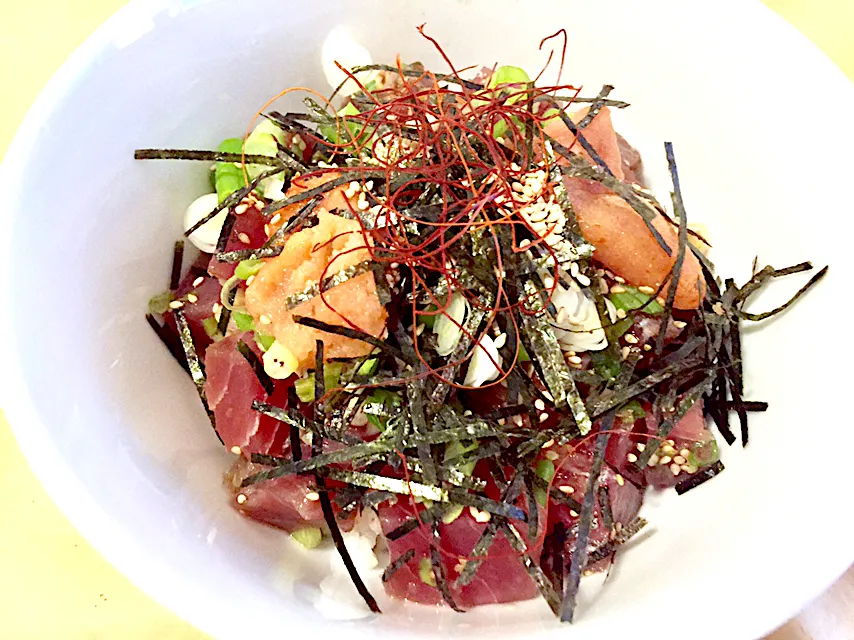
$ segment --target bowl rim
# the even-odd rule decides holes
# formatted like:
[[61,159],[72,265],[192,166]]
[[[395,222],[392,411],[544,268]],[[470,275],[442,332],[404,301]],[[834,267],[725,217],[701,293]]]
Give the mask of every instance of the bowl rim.
[[[193,595],[194,582],[148,551],[125,531],[124,527],[97,504],[54,445],[48,429],[41,420],[21,376],[17,375],[23,355],[15,339],[9,314],[0,314],[0,330],[14,337],[4,342],[0,349],[9,372],[0,388],[0,401],[10,427],[31,469],[62,513],[80,533],[106,560],[157,603],[199,629],[214,636],[222,632],[221,621],[205,602]],[[165,12],[185,9],[217,0],[131,0],[104,22],[76,48],[50,79],[31,106],[10,143],[0,168],[0,184],[16,184],[32,158],[31,143],[38,135],[40,123],[46,121],[62,98],[73,91],[76,82],[116,41],[131,42],[147,32],[139,26],[154,25],[154,19]],[[792,585],[800,605],[794,608],[784,603],[764,606],[749,629],[769,633],[782,624],[838,580],[848,569],[854,555],[840,546],[833,562],[824,564]],[[821,70],[828,78],[836,76],[835,83],[848,83],[854,98],[854,88],[843,73],[811,40],[759,0],[722,0],[716,10],[749,13],[783,37],[798,40],[802,51],[812,50],[811,66],[821,65]],[[0,250],[11,244],[16,199],[14,192],[0,204]],[[0,272],[0,284],[8,291],[10,251],[0,251],[4,265]],[[405,636],[418,637],[416,632]]]

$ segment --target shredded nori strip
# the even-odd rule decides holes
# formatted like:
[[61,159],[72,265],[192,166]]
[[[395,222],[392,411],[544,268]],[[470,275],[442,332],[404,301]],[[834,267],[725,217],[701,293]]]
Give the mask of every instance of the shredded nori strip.
[[622,526],[619,531],[612,540],[607,541],[591,551],[587,559],[587,567],[591,566],[615,553],[619,547],[626,543],[648,524],[647,520],[641,517],[637,517],[630,522]]
[[388,541],[393,541],[399,539],[416,530],[423,524],[432,524],[436,519],[440,519],[444,514],[444,509],[437,505],[433,506],[423,510],[418,513],[418,517],[413,517],[405,521],[388,533],[384,535]]
[[220,335],[225,336],[227,332],[229,323],[231,318],[231,311],[230,306],[233,306],[237,291],[237,287],[232,287],[227,294],[228,306],[222,306],[220,310],[220,316],[217,325],[217,330]]
[[243,340],[239,340],[237,346],[238,350],[252,368],[255,375],[265,392],[268,396],[272,395],[274,391],[274,385],[273,381],[265,371],[263,363],[260,358]]
[[265,165],[276,167],[277,172],[286,169],[282,161],[272,156],[260,155],[243,155],[239,153],[232,153],[216,151],[176,149],[139,149],[134,152],[134,160],[185,160],[211,162],[240,163]]
[[557,611],[560,606],[560,597],[541,567],[534,560],[528,551],[527,546],[519,532],[512,524],[502,521],[501,528],[512,548],[520,555],[524,568],[531,578],[542,596],[553,611]]
[[665,419],[660,421],[655,438],[651,438],[647,443],[647,445],[634,464],[639,469],[644,469],[652,456],[669,433],[691,408],[706,393],[711,377],[706,377],[690,391],[686,393],[676,406]]
[[208,403],[205,388],[206,379],[203,366],[197,354],[189,326],[182,310],[177,308],[173,311],[179,335],[185,358],[200,399],[209,419],[214,432],[221,443],[225,444],[217,430],[215,416]]
[[316,196],[305,204],[283,225],[273,233],[261,247],[262,250],[270,250],[284,240],[288,234],[295,231],[306,222],[313,213],[316,206],[322,198],[322,196]]
[[569,575],[561,607],[561,622],[572,622],[574,617],[577,595],[580,584],[581,574],[587,563],[588,549],[588,541],[594,512],[596,488],[605,457],[605,453],[615,415],[612,411],[603,416],[601,423],[600,432],[596,439],[593,456],[578,524],[574,551],[571,556]]
[[155,318],[150,314],[146,314],[146,321],[170,353],[184,370],[189,374],[192,374],[183,353],[178,337],[171,331],[169,326],[159,324]]
[[741,310],[737,311],[742,318],[753,321],[760,321],[766,319],[782,312],[788,308],[797,300],[825,276],[828,271],[829,267],[825,266],[818,272],[786,302],[779,306],[769,311],[756,314]]
[[368,171],[364,172],[351,172],[345,173],[336,178],[326,181],[318,186],[298,193],[280,200],[271,203],[262,210],[263,215],[270,215],[290,205],[305,201],[330,191],[338,187],[349,183],[354,180],[385,179],[385,173],[380,171]]
[[411,548],[400,555],[393,561],[387,565],[381,577],[382,582],[387,583],[394,574],[413,559],[415,555],[415,548]]
[[602,524],[609,533],[614,527],[614,521],[611,504],[610,494],[607,485],[602,484],[598,487],[597,494]]
[[233,263],[240,262],[244,260],[250,260],[276,257],[282,253],[284,246],[279,245],[275,246],[263,247],[255,249],[246,249],[236,250],[215,254],[214,259],[227,263]]
[[714,477],[723,471],[725,467],[722,462],[719,460],[711,465],[702,469],[688,478],[682,481],[675,487],[677,494],[681,495],[693,489]]
[[456,603],[451,592],[447,579],[447,577],[440,553],[441,543],[440,523],[437,519],[431,527],[432,539],[430,546],[430,559],[433,575],[436,583],[436,587],[439,591],[443,599],[453,610],[461,613],[464,612]]
[[174,247],[170,278],[170,290],[173,291],[177,290],[180,282],[183,261],[184,247],[184,241],[176,241]]
[[365,273],[371,269],[372,261],[364,261],[343,269],[334,275],[326,278],[319,283],[312,283],[307,286],[301,291],[290,295],[285,299],[284,303],[286,310],[291,310],[326,291],[342,284],[347,281]]
[[590,106],[588,112],[581,121],[577,124],[578,129],[581,130],[589,126],[594,119],[605,105],[607,96],[614,90],[614,86],[605,84]]
[[336,325],[332,325],[316,319],[308,317],[293,315],[292,318],[295,323],[310,327],[328,333],[330,333],[362,341],[380,349],[392,356],[410,364],[415,364],[415,362],[403,354],[403,352],[387,343],[365,332],[347,327]]

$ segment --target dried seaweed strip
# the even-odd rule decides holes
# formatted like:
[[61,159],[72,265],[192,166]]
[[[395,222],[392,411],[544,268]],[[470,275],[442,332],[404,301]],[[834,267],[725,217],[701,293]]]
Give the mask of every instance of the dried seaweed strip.
[[316,187],[297,193],[283,199],[275,201],[267,205],[261,212],[265,215],[270,215],[291,205],[305,201],[328,192],[338,187],[349,183],[354,180],[385,179],[385,173],[380,171],[366,171],[362,172],[348,172],[325,182]]
[[432,537],[432,541],[430,545],[430,559],[432,571],[436,585],[443,599],[453,610],[461,613],[464,612],[456,603],[447,580],[447,576],[440,551],[442,545],[439,521],[434,521],[431,528]]
[[684,206],[676,163],[671,142],[665,142],[665,148],[667,160],[673,186],[673,191],[671,195],[675,214],[679,217],[678,248],[676,259],[670,270],[669,283],[663,313],[661,317],[661,326],[654,350],[656,356],[660,356],[665,344],[668,325],[672,318],[672,312],[678,285],[680,280],[688,243],[687,228],[687,214]]
[[500,526],[507,539],[514,551],[520,555],[520,559],[526,571],[533,581],[541,595],[553,611],[557,611],[560,607],[560,597],[554,589],[553,585],[539,565],[534,560],[528,551],[526,543],[516,528],[510,523],[503,521]]
[[221,262],[230,263],[240,262],[244,260],[250,260],[272,258],[281,254],[284,248],[281,244],[276,246],[263,247],[255,249],[244,249],[236,250],[215,254],[213,258]]
[[272,156],[234,153],[215,151],[179,149],[139,149],[134,152],[134,160],[184,160],[210,162],[220,162],[240,164],[242,163],[272,166],[276,168],[276,172],[280,172],[286,168],[280,160]]
[[310,327],[324,332],[339,335],[368,343],[395,357],[409,364],[416,364],[413,360],[405,355],[402,351],[383,341],[365,332],[347,327],[329,324],[313,318],[295,315],[292,318],[295,323]]
[[[283,242],[289,233],[294,232],[302,225],[307,222],[308,218],[313,214],[316,206],[322,198],[322,196],[315,196],[305,204],[282,226],[273,233],[265,242],[259,251],[272,251],[274,247],[279,247],[278,243]],[[267,256],[258,256],[262,258]]]
[[532,540],[537,538],[539,530],[539,509],[533,484],[532,474],[526,474],[525,483],[525,495],[528,511],[528,538]]
[[598,166],[608,175],[613,177],[613,173],[599,154],[595,148],[586,138],[581,132],[579,128],[565,112],[561,109],[559,116],[562,121],[573,134],[576,140]]
[[397,571],[410,562],[415,556],[415,548],[410,548],[405,552],[398,556],[395,560],[388,564],[381,577],[382,582],[385,583],[389,581]]
[[597,490],[597,495],[602,523],[609,532],[614,530],[614,521],[611,504],[610,494],[607,485],[601,484]]
[[423,524],[431,524],[436,520],[441,518],[445,510],[438,505],[434,505],[419,512],[417,517],[413,517],[408,519],[386,534],[385,535],[386,539],[390,541],[395,541],[416,530]]
[[709,480],[722,472],[725,468],[722,462],[719,460],[709,466],[702,469],[688,478],[682,481],[675,487],[677,494],[681,495],[693,489]]
[[237,287],[232,287],[227,294],[227,298],[228,305],[223,305],[220,311],[220,315],[217,324],[217,332],[224,337],[227,333],[228,327],[231,317],[232,312],[230,307],[233,307],[237,291]]
[[320,283],[312,283],[308,285],[301,291],[290,295],[285,298],[284,304],[286,309],[290,311],[302,304],[345,282],[369,271],[373,263],[370,261],[364,261],[341,270],[333,275],[326,278]]
[[170,290],[175,291],[179,287],[183,262],[184,248],[184,241],[177,241],[174,246],[170,277]]
[[682,398],[670,414],[663,420],[659,422],[656,438],[652,438],[648,441],[644,450],[639,456],[634,465],[643,470],[648,464],[651,457],[676,425],[693,406],[707,391],[712,377],[708,376],[690,391],[684,394]]
[[469,559],[462,570],[457,577],[455,583],[458,588],[468,585],[475,576],[477,571],[485,558],[497,535],[499,524],[497,519],[491,519],[469,555]]
[[621,406],[645,393],[661,383],[679,374],[694,370],[697,366],[702,364],[699,359],[692,359],[682,362],[667,366],[646,376],[625,388],[616,391],[613,395],[603,399],[594,406],[590,416],[595,419],[600,417],[610,410]]
[[582,130],[589,126],[605,105],[607,96],[614,90],[614,86],[605,84],[602,88],[599,93],[590,105],[588,112],[577,125],[578,129]]
[[273,381],[265,371],[262,361],[259,357],[243,340],[239,340],[237,346],[238,350],[252,368],[255,375],[267,395],[272,395],[274,391],[274,385]]
[[183,311],[176,308],[173,313],[179,333],[179,337],[184,353],[185,358],[198,394],[212,427],[220,442],[225,444],[217,430],[215,416],[208,403],[205,387],[206,380],[204,370],[196,351],[191,332]]
[[829,267],[825,266],[818,272],[786,302],[779,306],[769,311],[756,314],[744,311],[740,308],[738,311],[739,316],[745,319],[758,322],[778,314],[784,311],[788,308],[825,276],[828,271]]
[[649,523],[644,517],[636,517],[629,523],[623,525],[613,539],[605,542],[591,551],[588,557],[586,566],[591,566],[612,555],[617,551],[619,547],[625,544],[645,527]]
[[578,523],[574,552],[572,553],[568,580],[561,607],[561,621],[572,622],[574,617],[577,596],[582,572],[587,563],[589,536],[594,513],[596,487],[603,465],[606,449],[615,415],[612,411],[603,417],[600,432],[597,436],[586,488]]
[[170,331],[168,325],[162,325],[157,322],[151,314],[146,314],[146,321],[166,348],[184,370],[189,374],[192,374],[184,356],[180,342],[177,336]]

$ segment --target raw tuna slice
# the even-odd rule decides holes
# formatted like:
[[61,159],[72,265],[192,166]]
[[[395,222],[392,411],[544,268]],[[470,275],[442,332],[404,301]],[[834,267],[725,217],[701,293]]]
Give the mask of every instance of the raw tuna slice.
[[640,153],[626,141],[626,139],[617,132],[616,136],[621,158],[621,165],[624,176],[623,180],[628,183],[633,183],[644,187],[643,174],[643,166]]
[[265,453],[280,454],[287,439],[287,429],[279,422],[252,409],[252,401],[270,402],[278,406],[285,406],[287,399],[287,385],[292,384],[291,380],[277,382],[273,395],[269,398],[252,368],[237,348],[238,340],[242,340],[260,355],[251,333],[232,335],[210,345],[206,353],[206,388],[208,401],[215,415],[218,430],[227,448],[239,447],[245,453]]
[[[465,609],[480,605],[509,602],[532,598],[537,595],[537,588],[527,573],[519,557],[501,532],[497,535],[473,580],[465,586],[456,586],[456,580],[468,561],[474,546],[488,525],[475,519],[470,509],[465,509],[452,523],[440,525],[442,562],[455,604]],[[393,597],[426,604],[435,604],[444,602],[438,588],[428,583],[432,580],[428,571],[426,583],[422,578],[421,566],[430,558],[431,527],[425,524],[395,540],[388,540],[391,562],[413,548],[415,556],[385,583],[386,592]],[[385,503],[378,509],[383,531],[386,535],[413,517],[413,503],[408,499],[400,498],[396,504]],[[539,558],[542,541],[526,539],[532,557]],[[528,534],[527,524],[513,522],[524,538]]]
[[[265,228],[266,219],[257,208],[250,207],[243,213],[236,216],[236,220],[225,249],[227,251],[254,248],[260,247],[267,239]],[[236,268],[236,263],[225,263],[215,259],[211,259],[208,269],[211,275],[224,280],[229,278],[233,275]]]

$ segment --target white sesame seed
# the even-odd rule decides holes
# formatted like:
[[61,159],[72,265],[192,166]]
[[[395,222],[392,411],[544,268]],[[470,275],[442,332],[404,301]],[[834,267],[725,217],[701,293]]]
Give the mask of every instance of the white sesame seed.
[[277,224],[281,219],[281,214],[277,213],[270,219],[270,224]]
[[249,237],[246,233],[238,233],[238,238],[241,242],[245,244],[249,244],[251,241]]
[[577,365],[581,365],[583,361],[581,357],[576,355],[572,355],[574,356],[570,356],[566,359],[571,363]]
[[539,420],[540,422],[544,422],[548,420],[549,418],[549,414],[545,412],[544,412],[539,415]]
[[547,449],[555,445],[555,441],[554,439],[550,439],[544,443],[541,447],[543,449]]
[[632,334],[626,334],[624,338],[626,343],[633,344],[638,344],[639,341],[637,337],[636,337]]
[[319,501],[320,497],[319,493],[313,491],[311,492],[306,493],[305,498],[310,501]]
[[488,523],[491,519],[491,514],[485,511],[481,511],[473,518],[479,523]]
[[237,503],[240,504],[244,504],[247,500],[247,496],[243,494],[238,494],[236,498]]
[[643,346],[643,350],[646,351],[650,351],[652,348],[653,347],[649,344],[644,344]]
[[361,211],[366,211],[370,206],[369,202],[365,199],[364,198],[360,198],[357,204],[357,208]]
[[203,276],[199,276],[193,281],[192,285],[193,287],[197,287],[201,285],[204,281],[204,277]]
[[513,423],[517,426],[521,427],[523,424],[523,419],[521,415],[516,415],[512,417],[512,419]]
[[221,304],[215,302],[212,306],[212,313],[216,314],[220,312],[222,308]]
[[632,463],[637,462],[638,458],[634,453],[629,453],[627,457],[628,462]]
[[699,468],[693,465],[686,465],[688,464],[680,466],[682,470],[689,474],[693,474],[697,472]]
[[642,443],[637,443],[636,447],[639,452],[643,452],[645,450],[646,446],[646,444]]
[[198,302],[198,297],[197,295],[193,293],[189,293],[187,296],[187,300],[191,303],[194,303]]
[[687,462],[686,458],[682,456],[676,456],[673,458],[673,462],[677,464],[682,465],[686,464]]
[[626,280],[620,276],[616,275],[615,274],[614,279],[615,281],[620,284],[625,284],[626,282]]
[[551,461],[557,460],[560,457],[558,453],[552,450],[545,452],[545,458]]
[[663,453],[672,456],[676,454],[677,452],[675,448],[671,445],[667,444],[661,447],[662,454]]
[[678,320],[674,320],[673,322],[673,326],[677,329],[684,329],[687,325],[687,323],[683,321]]
[[628,316],[625,310],[620,308],[616,310],[616,315],[618,319],[624,319]]
[[246,212],[249,208],[247,204],[240,204],[235,207],[235,214],[240,215]]
[[654,293],[655,293],[655,289],[649,286],[643,285],[645,286],[642,286],[638,287],[638,291],[645,294],[650,295]]
[[260,323],[263,324],[268,325],[272,323],[272,319],[267,315],[262,314],[259,318]]
[[543,411],[545,408],[545,404],[543,400],[539,398],[537,398],[534,403],[535,407],[540,411]]
[[255,278],[255,276],[253,273],[246,281],[246,285],[247,287],[251,285]]
[[555,279],[550,276],[546,276],[543,280],[544,288],[549,289],[553,288],[554,284],[554,280]]
[[[669,445],[671,446],[675,446],[675,440],[671,439],[667,439],[665,442]],[[669,410],[674,411],[673,407]]]
[[621,348],[621,356],[623,360],[627,359],[630,354],[631,350],[629,346],[625,346]]
[[495,348],[499,349],[503,347],[506,343],[507,337],[507,333],[501,333],[497,335],[493,341]]
[[616,481],[619,486],[624,486],[625,482],[625,480],[622,475],[618,474],[616,476]]
[[236,445],[231,448],[231,452],[236,455],[241,455],[242,453],[242,448]]
[[660,457],[655,454],[653,454],[650,458],[649,463],[648,463],[650,467],[652,467],[656,466],[659,462],[659,458]]
[[579,284],[580,284],[584,287],[588,287],[591,285],[591,281],[589,277],[584,274],[579,274],[576,278]]
[[558,487],[559,491],[567,495],[571,494],[575,491],[573,487],[568,485],[562,485]]
[[373,180],[368,180],[365,184],[365,190],[369,191],[373,189],[374,185],[374,184]]
[[670,467],[670,469],[674,476],[678,476],[681,471],[681,469],[679,465],[674,463]]
[[176,301],[171,301],[168,306],[173,309],[179,309],[183,306],[183,302],[182,302],[178,300],[174,300]]
[[570,513],[571,517],[578,517],[579,515],[579,513],[574,510],[570,510]]
[[627,290],[622,286],[617,284],[610,287],[610,292],[615,294],[622,293],[623,293]]
[[665,465],[669,464],[673,461],[672,460],[671,456],[666,455],[662,457],[661,457],[658,464]]
[[683,448],[683,449],[679,451],[679,455],[683,457],[687,458],[691,455],[691,451],[687,448]]

